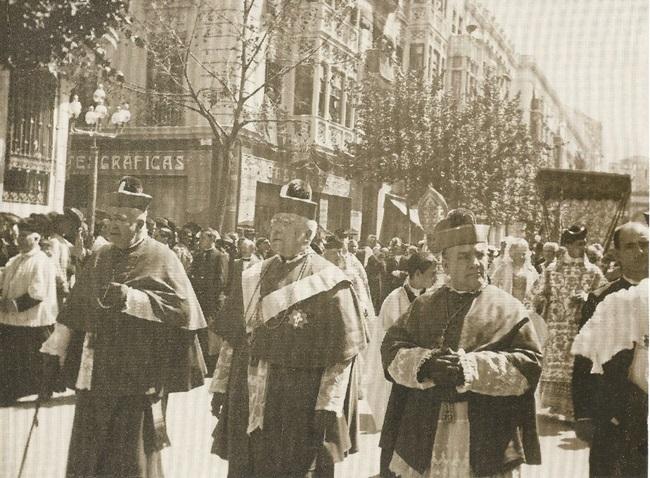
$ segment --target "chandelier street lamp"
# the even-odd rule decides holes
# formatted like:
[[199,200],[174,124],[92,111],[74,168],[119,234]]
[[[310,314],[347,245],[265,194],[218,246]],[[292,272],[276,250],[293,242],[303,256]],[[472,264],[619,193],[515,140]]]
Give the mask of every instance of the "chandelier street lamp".
[[106,94],[102,84],[99,84],[93,95],[93,105],[89,106],[84,116],[84,120],[87,126],[86,128],[77,128],[76,123],[83,109],[82,105],[79,100],[78,95],[74,95],[72,100],[69,104],[70,126],[70,135],[87,136],[92,138],[91,150],[93,158],[93,167],[91,179],[91,189],[90,204],[88,210],[90,235],[94,235],[97,198],[99,159],[99,152],[97,144],[97,137],[112,139],[116,137],[131,119],[129,104],[125,102],[120,103],[110,117],[110,122],[113,126],[112,130],[102,131],[103,123],[108,116],[109,110],[106,104]]

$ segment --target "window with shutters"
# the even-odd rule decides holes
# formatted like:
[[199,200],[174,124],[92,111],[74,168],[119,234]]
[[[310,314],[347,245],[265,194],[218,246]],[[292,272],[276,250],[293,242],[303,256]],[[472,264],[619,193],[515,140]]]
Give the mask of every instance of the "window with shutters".
[[327,85],[328,79],[327,77],[328,73],[328,69],[326,64],[322,64],[317,67],[320,68],[319,95],[318,116],[325,118],[325,113],[327,98]]
[[330,88],[329,114],[331,121],[338,123],[342,123],[343,120],[342,115],[342,99],[343,75],[339,72],[333,72]]
[[282,77],[280,64],[267,58],[265,70],[265,94],[269,100],[271,100],[274,105],[279,105],[281,100],[282,86]]
[[409,70],[419,70],[421,71],[424,67],[424,44],[420,43],[411,43],[409,51]]
[[11,72],[8,102],[7,135],[7,151],[5,167],[3,201],[47,205],[49,185],[53,162],[52,140],[54,131],[54,110],[57,84],[55,78],[46,71],[38,71],[15,70]]
[[346,92],[345,125],[348,128],[352,129],[354,126],[354,114],[356,103],[354,90],[352,82],[348,79],[346,88]]
[[295,71],[294,96],[294,114],[299,115],[308,115],[312,114],[312,101],[313,79],[313,66],[309,65],[299,65]]

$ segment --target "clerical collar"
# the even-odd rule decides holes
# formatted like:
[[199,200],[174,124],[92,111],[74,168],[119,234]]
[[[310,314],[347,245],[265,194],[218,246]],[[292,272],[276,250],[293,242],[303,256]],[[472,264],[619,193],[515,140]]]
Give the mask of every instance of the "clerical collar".
[[454,288],[449,284],[445,286],[451,291],[456,293],[460,295],[471,295],[480,293],[480,292],[489,284],[485,283],[479,289],[471,291],[461,291]]
[[304,257],[310,254],[314,253],[314,251],[310,248],[307,250],[305,250],[294,256],[290,258],[285,258],[281,256],[279,256],[282,262],[286,264],[289,264],[294,263],[300,260]]
[[410,282],[410,278],[409,280],[408,276],[404,283],[404,288],[411,292],[416,296],[422,295],[426,290],[427,289],[419,289],[413,288],[413,287]]
[[622,277],[624,280],[633,285],[637,285],[642,281],[635,280],[630,278],[623,274]]
[[138,241],[124,250],[126,252],[132,251],[144,243],[144,241],[148,239],[149,237],[150,236],[146,235],[143,237]]

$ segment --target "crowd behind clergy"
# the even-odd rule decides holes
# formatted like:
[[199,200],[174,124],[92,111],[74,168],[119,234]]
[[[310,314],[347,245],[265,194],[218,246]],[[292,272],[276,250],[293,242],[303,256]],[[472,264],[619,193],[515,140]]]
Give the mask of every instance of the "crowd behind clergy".
[[[193,222],[178,226],[168,217],[147,218],[148,235],[171,248],[179,259],[189,277],[208,323],[216,319],[231,286],[231,278],[249,266],[274,255],[268,237],[255,237],[254,233],[239,234],[235,232],[221,233],[210,227],[203,227]],[[408,282],[410,257],[428,252],[426,239],[410,245],[397,236],[384,245],[372,234],[360,243],[355,231],[338,230],[334,234],[320,229],[312,243],[312,249],[345,269],[354,270],[360,285],[356,289],[362,300],[368,298],[367,317],[379,316],[384,301],[392,291]],[[98,217],[93,237],[89,233],[88,224],[82,213],[74,208],[66,208],[64,213],[33,214],[26,220],[35,225],[38,240],[31,246],[46,255],[52,271],[51,278],[55,282],[56,300],[59,310],[74,284],[76,273],[91,254],[109,242],[106,236],[110,221],[107,217]],[[530,245],[524,238],[509,236],[500,241],[499,247],[488,246],[488,273],[491,283],[507,291],[532,309],[535,298],[531,294],[541,275],[552,265],[565,259],[567,247],[551,241],[544,242],[538,234]],[[0,269],[6,281],[5,271],[13,258],[26,253],[19,244],[21,218],[5,214],[0,219]],[[594,242],[584,247],[584,255],[610,282],[620,277],[621,271],[612,250],[606,251],[600,243]],[[216,336],[206,330],[199,335],[209,371],[214,367],[221,342]],[[38,388],[30,387],[27,393],[16,390],[4,379],[0,393],[0,402],[7,406],[23,396],[38,393]],[[445,283],[445,275],[438,261],[434,260],[435,276],[431,288],[437,288]],[[0,309],[0,326],[6,335],[7,313],[4,306],[5,289]],[[29,284],[40,279],[32,270],[32,276],[16,278]],[[53,312],[43,322],[48,326],[54,324],[57,314]]]
[[[2,298],[0,302],[0,338],[3,375],[0,379],[0,405],[9,406],[21,398],[38,393],[43,400],[61,387],[43,386],[49,379],[39,357],[39,346],[48,336],[81,268],[91,255],[108,242],[106,231],[110,224],[110,218],[98,218],[92,237],[82,212],[68,207],[63,213],[34,214],[28,218],[2,217],[0,247]],[[488,247],[489,281],[520,300],[537,320],[533,320],[540,336],[550,337],[544,348],[544,366],[540,382],[538,406],[550,415],[569,422],[582,419],[575,414],[571,389],[573,362],[570,346],[580,329],[580,322],[555,312],[555,304],[585,304],[590,293],[624,275],[615,252],[622,238],[615,236],[613,247],[606,251],[598,242],[589,242],[587,228],[576,225],[564,230],[560,243],[544,242],[539,235],[529,244],[524,238],[506,237],[498,246]],[[446,277],[437,259],[428,250],[426,240],[409,245],[397,237],[382,245],[373,234],[360,244],[354,231],[319,232],[311,245],[313,249],[348,273],[367,321],[380,317],[371,326],[371,349],[365,354],[362,380],[374,413],[374,428],[380,428],[386,405],[389,389],[375,394],[377,384],[387,386],[379,363],[377,345],[385,332],[399,316],[390,309],[400,310],[394,290],[404,287],[405,294],[418,294],[422,291],[443,286]],[[225,233],[193,223],[177,226],[170,218],[147,219],[148,234],[174,251],[189,277],[208,324],[217,319],[232,285],[232,279],[253,264],[274,256],[269,239],[248,234]],[[209,371],[214,369],[221,344],[219,337],[205,329],[198,334]],[[559,277],[567,281],[562,292],[558,293],[548,285]],[[21,327],[39,327],[39,333],[28,337],[20,334]],[[581,438],[592,438],[577,425],[576,432]],[[640,250],[647,263],[647,232],[645,242]],[[571,285],[570,277],[579,277]]]

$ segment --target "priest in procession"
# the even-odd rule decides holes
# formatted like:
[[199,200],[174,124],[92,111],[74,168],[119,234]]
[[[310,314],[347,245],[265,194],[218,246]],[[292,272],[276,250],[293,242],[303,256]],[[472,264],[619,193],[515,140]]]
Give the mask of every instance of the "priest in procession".
[[387,378],[399,386],[392,389],[405,395],[399,400],[389,400],[380,443],[383,454],[390,456],[389,469],[381,476],[419,477],[519,477],[521,464],[540,464],[541,456],[536,427],[534,393],[541,371],[541,345],[523,304],[487,282],[487,226],[477,225],[471,211],[456,208],[435,226],[431,239],[430,250],[442,253],[442,264],[450,280],[443,287],[416,297],[408,311],[388,330],[382,345],[382,359]]
[[220,417],[214,435],[213,452],[229,462],[228,477],[334,477],[334,464],[357,450],[358,416],[356,407],[358,399],[357,356],[366,348],[367,338],[362,311],[350,280],[340,268],[313,252],[310,246],[316,232],[316,204],[312,199],[311,188],[303,181],[293,180],[281,189],[280,210],[271,220],[271,244],[276,255],[244,270],[233,288],[214,330],[224,341],[211,386],[213,414]]
[[69,386],[76,389],[77,399],[68,455],[66,477],[110,476],[115,477],[162,477],[163,473],[160,450],[169,443],[165,428],[165,411],[168,393],[187,391],[203,384],[205,366],[196,333],[207,326],[202,311],[181,262],[171,249],[148,236],[146,224],[148,207],[153,197],[144,193],[141,182],[132,176],[120,179],[118,190],[110,195],[109,244],[102,247],[88,259],[64,308],[58,317],[54,332],[41,348],[50,363],[60,363]]

